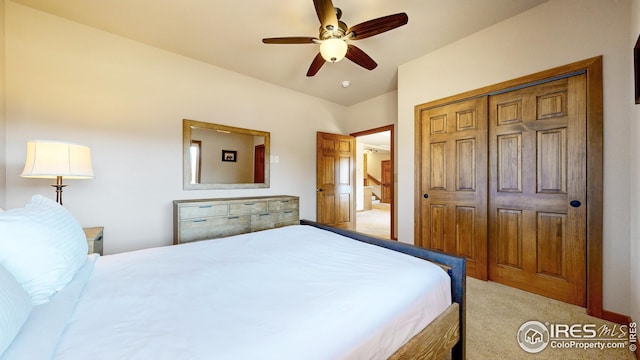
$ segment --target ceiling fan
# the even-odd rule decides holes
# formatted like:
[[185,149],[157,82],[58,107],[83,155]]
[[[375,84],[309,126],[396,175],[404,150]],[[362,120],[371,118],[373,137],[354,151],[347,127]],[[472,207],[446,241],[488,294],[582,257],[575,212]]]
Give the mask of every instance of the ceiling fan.
[[371,20],[349,27],[340,20],[343,11],[334,7],[331,0],[314,0],[315,11],[321,24],[318,37],[287,37],[265,38],[261,41],[266,44],[305,44],[309,43],[320,44],[320,51],[313,60],[307,72],[308,77],[315,75],[326,62],[336,62],[345,57],[357,64],[369,70],[376,68],[377,64],[372,58],[359,48],[346,42],[350,40],[358,40],[370,37],[402,26],[408,23],[408,17],[406,13],[400,13],[386,16]]

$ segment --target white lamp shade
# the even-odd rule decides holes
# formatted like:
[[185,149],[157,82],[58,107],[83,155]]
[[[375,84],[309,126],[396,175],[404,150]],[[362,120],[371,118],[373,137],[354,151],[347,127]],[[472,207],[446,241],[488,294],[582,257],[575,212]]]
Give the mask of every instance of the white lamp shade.
[[323,58],[327,61],[331,62],[335,62],[339,61],[345,57],[348,47],[345,41],[340,39],[334,38],[329,39],[325,40],[320,44],[320,52]]
[[91,149],[86,146],[69,143],[53,141],[43,141],[37,140],[27,142],[27,154],[24,169],[20,176],[30,178],[54,178],[61,176],[67,179],[87,179],[94,178],[91,162]]

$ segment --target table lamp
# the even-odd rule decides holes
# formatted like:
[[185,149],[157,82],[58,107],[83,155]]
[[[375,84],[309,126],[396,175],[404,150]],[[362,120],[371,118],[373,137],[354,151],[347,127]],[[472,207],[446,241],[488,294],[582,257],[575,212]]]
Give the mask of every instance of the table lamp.
[[21,176],[27,178],[56,178],[56,185],[50,185],[56,188],[56,201],[62,206],[62,193],[63,189],[62,178],[71,179],[89,179],[94,178],[91,162],[91,149],[86,146],[71,143],[55,141],[47,141],[35,140],[27,142],[27,152],[24,169]]

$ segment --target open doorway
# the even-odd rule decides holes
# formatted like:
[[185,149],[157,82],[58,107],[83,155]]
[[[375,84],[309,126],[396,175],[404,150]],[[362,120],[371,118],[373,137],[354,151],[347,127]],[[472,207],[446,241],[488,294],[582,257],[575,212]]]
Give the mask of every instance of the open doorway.
[[394,202],[394,182],[393,125],[382,127],[352,134],[356,139],[356,231],[385,239],[395,239],[393,226]]

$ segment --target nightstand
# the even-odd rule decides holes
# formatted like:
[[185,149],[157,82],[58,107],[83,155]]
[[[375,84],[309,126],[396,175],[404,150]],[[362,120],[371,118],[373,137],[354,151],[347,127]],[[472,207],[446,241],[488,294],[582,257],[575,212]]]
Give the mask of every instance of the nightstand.
[[88,248],[88,252],[89,254],[93,253],[97,253],[103,256],[103,227],[92,227],[88,228],[83,228],[86,236]]

